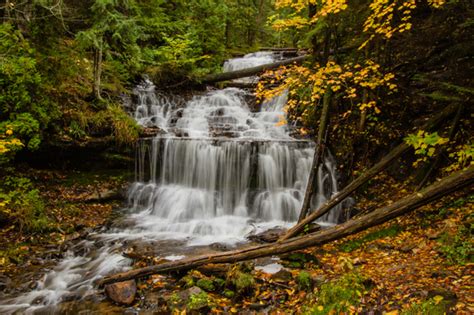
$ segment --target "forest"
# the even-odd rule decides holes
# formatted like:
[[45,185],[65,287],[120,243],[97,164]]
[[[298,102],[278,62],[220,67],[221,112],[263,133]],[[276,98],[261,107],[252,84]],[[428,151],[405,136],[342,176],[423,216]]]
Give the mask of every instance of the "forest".
[[58,0],[4,0],[0,8],[0,314],[474,314],[473,290],[474,170],[473,96],[474,2],[466,0]]

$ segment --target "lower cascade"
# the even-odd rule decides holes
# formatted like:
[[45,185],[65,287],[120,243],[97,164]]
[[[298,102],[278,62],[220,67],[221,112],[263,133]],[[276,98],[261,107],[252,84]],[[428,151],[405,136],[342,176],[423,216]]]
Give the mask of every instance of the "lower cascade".
[[[216,243],[232,246],[246,241],[247,236],[275,227],[288,227],[295,223],[298,217],[312,164],[315,144],[311,141],[296,139],[290,136],[291,127],[280,123],[285,119],[284,106],[287,100],[285,93],[262,104],[259,111],[253,111],[250,102],[252,95],[241,89],[231,88],[209,91],[186,101],[178,97],[159,95],[151,82],[146,81],[135,89],[134,116],[141,125],[160,130],[157,136],[141,139],[137,147],[135,182],[130,185],[124,217],[111,227],[92,233],[84,240],[69,247],[62,260],[38,282],[34,291],[0,301],[0,313],[16,313],[55,312],[56,305],[75,296],[83,298],[95,296],[94,281],[112,272],[125,271],[132,262],[123,255],[125,248],[139,244],[147,244],[154,248],[155,254],[169,260],[179,259],[199,252],[199,248]],[[318,171],[315,193],[311,200],[311,208],[315,209],[337,192],[336,162],[328,152]],[[341,207],[336,207],[318,221],[322,225],[332,225],[343,220]],[[259,58],[267,62],[271,53],[249,57],[252,64]],[[241,58],[233,67],[240,67],[245,58]]]

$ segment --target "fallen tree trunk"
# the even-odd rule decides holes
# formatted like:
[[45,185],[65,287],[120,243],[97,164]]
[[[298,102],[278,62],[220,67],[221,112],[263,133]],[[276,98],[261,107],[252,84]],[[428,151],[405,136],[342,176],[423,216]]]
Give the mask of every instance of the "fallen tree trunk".
[[[365,183],[389,165],[393,161],[409,150],[411,147],[405,143],[401,143],[380,160],[380,161],[352,182],[341,191],[339,192],[319,208],[311,213],[284,234],[280,239],[280,241],[286,240],[297,235],[302,231],[306,225],[314,221],[331,210]],[[454,105],[446,108],[440,113],[425,123],[421,129],[428,131],[434,128],[448,117],[455,112],[458,107]]]
[[313,158],[312,167],[309,176],[307,186],[300,213],[299,217],[298,222],[301,222],[306,216],[309,210],[312,196],[314,191],[314,182],[323,158],[323,154],[325,149],[326,141],[326,132],[328,123],[329,113],[329,107],[331,100],[332,93],[329,91],[324,95],[323,102],[323,106],[319,124],[318,133],[315,150]]
[[314,233],[277,243],[259,246],[223,253],[208,255],[203,255],[182,260],[155,265],[120,273],[103,278],[97,282],[98,286],[110,283],[123,281],[147,276],[159,273],[191,269],[203,265],[213,263],[234,263],[240,261],[281,254],[327,243],[361,231],[374,226],[381,224],[394,218],[416,209],[421,206],[455,191],[469,186],[474,183],[474,166],[470,166],[469,168],[455,173],[429,186],[420,192],[412,194],[389,205],[378,209],[368,214],[355,219],[350,220],[340,225],[319,231]]
[[282,66],[301,63],[309,59],[311,55],[298,56],[300,57],[291,58],[276,62],[262,65],[245,69],[209,75],[203,78],[201,82],[203,84],[207,84],[236,79],[240,78],[249,77],[253,76],[265,71],[277,68]]

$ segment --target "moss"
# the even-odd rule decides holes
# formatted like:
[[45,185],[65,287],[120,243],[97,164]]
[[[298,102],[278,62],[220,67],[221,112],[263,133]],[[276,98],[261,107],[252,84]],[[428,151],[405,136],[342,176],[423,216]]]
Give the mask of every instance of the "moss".
[[195,286],[196,284],[193,277],[189,275],[187,275],[182,278],[181,278],[180,282],[182,282],[185,288],[189,288]]
[[225,285],[225,280],[224,280],[220,278],[215,278],[213,281],[214,284],[216,288],[223,288]]
[[171,295],[171,296],[168,300],[168,307],[171,309],[173,309],[179,305],[182,301],[180,297],[179,297],[177,293],[175,293]]
[[370,233],[363,237],[346,242],[340,245],[340,249],[345,252],[350,252],[361,247],[365,243],[378,239],[386,237],[391,237],[395,236],[403,230],[399,225],[395,224],[387,228],[383,229]]
[[420,314],[441,315],[446,314],[448,310],[448,306],[441,296],[421,302],[417,303],[413,303],[408,309],[405,310],[400,314],[405,315],[416,315]]
[[296,281],[300,290],[310,290],[312,287],[312,281],[311,276],[308,272],[304,271],[302,271],[297,275],[296,280]]
[[206,291],[215,291],[215,287],[213,281],[210,279],[202,278],[204,279],[199,279],[196,283],[197,286],[202,289]]
[[210,300],[208,295],[205,291],[200,293],[191,295],[187,303],[187,308],[190,310],[201,310],[210,306]]
[[227,289],[225,289],[223,293],[223,295],[227,298],[231,299],[235,296],[235,292],[231,290]]
[[238,292],[242,292],[250,290],[254,287],[255,283],[255,280],[253,276],[247,273],[245,273],[238,271],[234,280],[233,283],[235,287]]
[[349,312],[350,306],[356,306],[360,304],[361,298],[366,290],[364,278],[355,273],[349,273],[338,279],[338,280],[323,284],[321,287],[317,297],[317,305],[310,308],[307,313],[312,314],[327,314],[334,313],[336,314]]

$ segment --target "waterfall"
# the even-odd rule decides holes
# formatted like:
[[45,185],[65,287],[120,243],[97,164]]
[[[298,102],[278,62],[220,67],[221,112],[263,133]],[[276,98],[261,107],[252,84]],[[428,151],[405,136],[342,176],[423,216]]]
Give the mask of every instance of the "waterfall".
[[[129,208],[131,212],[142,216],[136,221],[137,227],[148,235],[152,234],[167,238],[187,238],[190,244],[206,244],[210,242],[221,242],[234,243],[242,241],[249,232],[274,226],[289,226],[297,220],[309,177],[314,149],[313,141],[295,139],[290,136],[289,127],[280,123],[285,117],[284,107],[288,97],[286,92],[262,104],[259,112],[253,112],[247,101],[253,96],[243,89],[231,88],[209,91],[180,104],[170,104],[167,98],[153,96],[153,88],[150,82],[135,89],[139,100],[145,99],[153,101],[147,105],[157,109],[152,113],[167,113],[155,120],[155,126],[168,132],[151,139],[142,139],[137,150],[137,179],[129,191]],[[337,190],[336,162],[328,152],[318,171],[316,192],[311,201],[312,210],[330,198]],[[270,52],[263,52],[227,61],[223,69],[230,71],[268,62],[277,58]],[[319,221],[325,224],[334,224],[340,220],[340,207],[336,207]],[[140,117],[139,123],[151,121],[145,117]],[[137,110],[143,105],[139,101]]]
[[[289,127],[278,123],[285,119],[284,106],[287,100],[287,92],[264,103],[259,112],[253,112],[247,102],[251,95],[244,90],[232,88],[209,91],[186,102],[182,98],[156,93],[154,84],[146,80],[135,89],[134,118],[144,127],[160,128],[162,132],[155,137],[141,140],[137,147],[136,170],[136,181],[130,186],[125,218],[114,227],[90,234],[86,239],[70,247],[62,260],[39,281],[35,290],[0,301],[0,313],[56,313],[59,302],[79,296],[92,298],[96,293],[93,281],[112,272],[127,270],[131,261],[122,255],[124,249],[134,244],[149,244],[162,257],[169,260],[183,257],[195,246],[216,243],[236,244],[245,241],[249,232],[258,232],[277,226],[290,227],[297,219],[305,192],[314,154],[314,142],[291,138]],[[328,152],[318,171],[316,192],[312,199],[312,209],[316,208],[337,192],[336,163]],[[254,65],[276,57],[269,53],[259,53],[225,63],[228,70]],[[340,220],[340,210],[338,206],[319,220],[320,224],[334,224]]]

